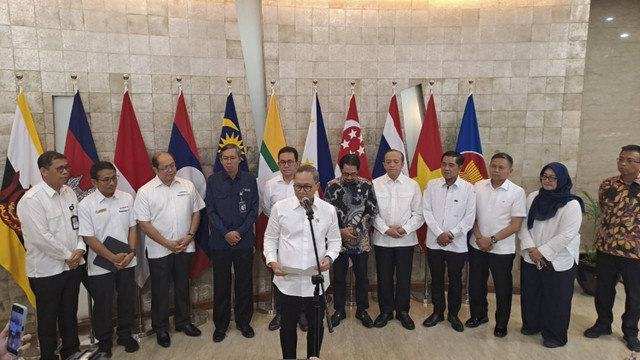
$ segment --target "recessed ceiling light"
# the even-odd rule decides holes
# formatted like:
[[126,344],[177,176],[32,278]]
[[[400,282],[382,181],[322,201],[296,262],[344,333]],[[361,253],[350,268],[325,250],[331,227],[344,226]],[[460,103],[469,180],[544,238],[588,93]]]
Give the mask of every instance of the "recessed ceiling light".
[[624,33],[620,34],[621,39],[622,38],[626,38],[629,37],[629,34],[627,33]]
[[609,21],[613,21],[614,19],[614,17],[607,17],[605,20],[609,22]]

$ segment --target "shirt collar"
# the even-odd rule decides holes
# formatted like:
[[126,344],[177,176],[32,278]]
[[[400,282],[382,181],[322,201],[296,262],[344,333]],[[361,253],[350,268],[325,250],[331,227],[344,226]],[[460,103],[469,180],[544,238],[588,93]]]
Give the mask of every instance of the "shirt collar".
[[393,182],[399,182],[397,183],[403,184],[404,182],[403,174],[402,173],[398,176],[396,180],[393,180],[386,172],[384,176],[386,177],[385,180],[386,183]]
[[[57,192],[51,187],[43,180],[41,183],[43,189],[49,198],[52,198]],[[60,190],[60,194],[61,194],[66,190],[65,185],[63,185]]]
[[106,199],[118,199],[118,190],[115,191],[113,195],[109,198],[105,197],[100,191],[96,189],[95,191],[96,195],[96,201],[99,203],[103,202]]
[[[313,210],[317,210],[318,209],[317,204],[318,200],[320,200],[318,196],[314,195],[314,201],[312,205]],[[295,199],[295,204],[294,209],[300,208],[304,208],[303,207],[300,203],[300,202],[294,194],[293,198]]]
[[[461,182],[461,181],[465,181],[461,179],[459,175],[456,179],[456,181],[450,186],[454,186],[459,187]],[[444,177],[442,177],[443,181],[442,187],[444,187],[448,186],[448,185],[445,178],[444,180]]]
[[508,179],[505,180],[499,187],[494,189],[490,179],[489,180],[487,183],[487,186],[494,190],[503,189],[507,191],[509,190],[510,184],[510,180]]
[[[156,175],[152,180],[154,183],[154,187],[158,187],[165,184],[159,179],[160,178]],[[175,176],[173,181],[172,182],[169,187],[173,185],[175,183],[180,183],[180,178],[176,176]]]

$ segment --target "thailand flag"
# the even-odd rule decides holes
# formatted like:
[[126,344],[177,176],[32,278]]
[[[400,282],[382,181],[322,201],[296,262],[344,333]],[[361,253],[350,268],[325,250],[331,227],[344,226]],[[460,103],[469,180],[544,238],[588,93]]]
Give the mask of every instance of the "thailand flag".
[[332,165],[330,152],[328,142],[317,91],[316,91],[313,98],[311,116],[301,165],[312,165],[318,170],[320,179],[320,186],[319,193],[322,195],[327,183],[334,178],[334,170]]
[[392,149],[400,151],[403,155],[404,159],[402,173],[408,177],[408,161],[406,155],[403,139],[401,125],[400,121],[396,95],[394,94],[391,99],[388,115],[385,124],[381,140],[375,162],[372,174],[372,178],[374,179],[385,174],[386,172],[383,166],[384,156],[388,151]]
[[[183,94],[181,90],[178,100],[174,122],[169,145],[168,152],[172,154],[175,160],[177,169],[177,176],[192,181],[200,196],[204,199],[206,195],[206,181],[202,169],[195,140],[184,99]],[[195,237],[196,252],[192,263],[191,272],[191,279],[195,279],[203,271],[209,267],[209,249],[208,245],[209,235],[208,217],[205,209],[201,209],[201,221]]]

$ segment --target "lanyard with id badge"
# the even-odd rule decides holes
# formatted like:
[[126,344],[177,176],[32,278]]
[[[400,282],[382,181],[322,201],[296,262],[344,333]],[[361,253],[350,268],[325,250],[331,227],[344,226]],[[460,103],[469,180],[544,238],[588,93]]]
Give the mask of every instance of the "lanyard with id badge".
[[70,210],[72,215],[71,215],[70,219],[73,231],[74,230],[78,230],[79,228],[79,219],[77,215],[77,209],[73,203],[69,206],[69,210]]
[[247,207],[246,203],[243,198],[244,191],[240,191],[239,195],[240,199],[238,205],[240,214],[245,214],[247,211]]

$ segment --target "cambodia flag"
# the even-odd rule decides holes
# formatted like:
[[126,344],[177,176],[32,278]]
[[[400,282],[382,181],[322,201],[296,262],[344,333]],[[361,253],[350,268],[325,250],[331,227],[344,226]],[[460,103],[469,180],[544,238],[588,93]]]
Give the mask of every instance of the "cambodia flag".
[[80,201],[86,196],[96,190],[91,183],[89,171],[91,166],[96,162],[99,161],[91,131],[83,105],[79,92],[75,93],[66,140],[64,152],[71,167],[70,177],[67,184],[73,189]]
[[383,166],[384,156],[388,151],[392,149],[400,151],[403,155],[404,161],[402,172],[404,175],[408,175],[408,161],[406,155],[402,133],[396,95],[394,94],[391,99],[390,105],[381,140],[375,162],[372,174],[373,179],[384,175],[386,172]]
[[319,192],[321,197],[328,182],[334,179],[334,170],[333,170],[327,136],[317,92],[315,91],[312,103],[311,113],[309,126],[302,158],[302,165],[312,165],[318,170],[320,179],[320,187]]
[[475,108],[472,93],[468,98],[463,117],[456,146],[456,151],[464,156],[465,160],[460,175],[461,178],[473,184],[480,180],[489,178],[483,154]]
[[[180,91],[168,151],[174,157],[178,171],[177,176],[192,181],[200,195],[204,199],[206,195],[206,182],[201,165],[195,140],[184,99],[183,93]],[[208,217],[205,209],[202,208],[200,224],[195,237],[196,250],[192,264],[190,277],[194,279],[209,266],[209,248],[208,244],[209,234]]]

